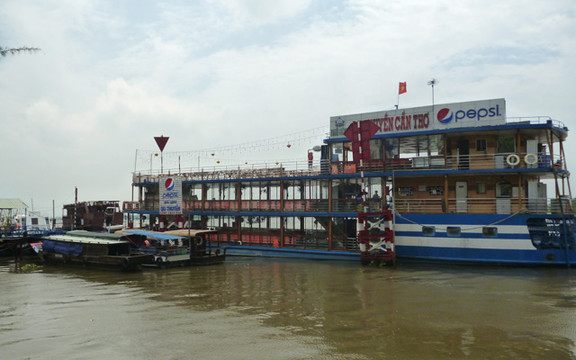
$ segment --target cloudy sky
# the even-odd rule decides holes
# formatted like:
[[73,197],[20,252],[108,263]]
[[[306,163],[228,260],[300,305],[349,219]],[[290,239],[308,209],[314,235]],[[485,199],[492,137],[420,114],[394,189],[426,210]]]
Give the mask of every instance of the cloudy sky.
[[[508,116],[546,115],[563,122],[571,129],[575,128],[576,62],[576,2],[572,0],[461,0],[177,0],[155,1],[129,0],[1,0],[0,5],[0,46],[4,48],[27,46],[42,48],[39,52],[0,57],[0,147],[1,153],[0,198],[19,198],[41,211],[51,212],[53,199],[59,216],[62,204],[74,202],[74,188],[78,187],[80,201],[103,200],[131,200],[131,175],[135,168],[159,168],[154,136],[170,136],[165,152],[167,162],[182,153],[181,166],[214,166],[217,157],[224,163],[252,161],[305,160],[307,149],[320,143],[329,125],[329,116],[390,109],[397,103],[398,82],[406,80],[408,92],[400,97],[400,107],[431,105],[431,89],[426,83],[433,78],[440,80],[435,89],[435,103],[444,103],[505,97]],[[248,156],[247,142],[255,144],[262,151]]]

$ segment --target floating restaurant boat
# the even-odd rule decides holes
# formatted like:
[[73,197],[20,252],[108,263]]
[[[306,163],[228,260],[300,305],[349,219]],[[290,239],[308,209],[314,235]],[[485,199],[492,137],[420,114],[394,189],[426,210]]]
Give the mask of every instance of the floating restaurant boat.
[[56,263],[80,265],[90,267],[102,267],[125,271],[135,271],[140,270],[143,264],[152,262],[154,259],[152,255],[136,253],[133,250],[133,244],[137,235],[128,236],[119,234],[101,233],[91,232],[83,230],[75,230],[59,235],[51,235],[43,237],[40,242],[31,244],[42,260],[48,263]]
[[212,230],[199,230],[183,229],[164,232],[158,232],[142,230],[123,230],[122,233],[140,235],[146,239],[138,242],[136,246],[139,252],[152,255],[152,261],[144,265],[163,268],[167,267],[184,266],[213,265],[223,263],[225,259],[226,249],[221,249],[217,243],[212,244],[209,235],[216,235],[216,231]]
[[[168,175],[139,171],[133,173],[133,187],[138,189],[137,201],[125,203],[126,212],[148,216],[152,225],[163,231],[168,227],[194,223],[200,228],[217,229],[218,237],[230,254],[328,259],[378,260],[411,259],[431,261],[544,265],[572,265],[576,263],[575,224],[564,145],[569,130],[565,125],[548,117],[507,118],[505,99],[491,99],[330,117],[330,134],[321,147],[320,160],[294,164],[284,162],[263,166],[224,168],[211,171],[168,171]],[[166,191],[178,191],[174,208],[181,206],[181,215],[171,214],[164,202]]]

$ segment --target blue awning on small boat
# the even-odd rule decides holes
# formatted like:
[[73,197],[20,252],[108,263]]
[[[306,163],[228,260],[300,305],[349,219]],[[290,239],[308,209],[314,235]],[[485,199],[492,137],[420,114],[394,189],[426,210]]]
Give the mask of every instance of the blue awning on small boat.
[[147,237],[160,240],[175,240],[184,239],[184,237],[168,234],[159,232],[140,230],[124,230],[121,232],[128,233],[138,235],[146,236]]
[[42,243],[42,252],[47,252],[59,254],[66,255],[78,256],[82,254],[83,248],[83,244],[77,243],[69,243],[65,242],[48,240],[44,240]]

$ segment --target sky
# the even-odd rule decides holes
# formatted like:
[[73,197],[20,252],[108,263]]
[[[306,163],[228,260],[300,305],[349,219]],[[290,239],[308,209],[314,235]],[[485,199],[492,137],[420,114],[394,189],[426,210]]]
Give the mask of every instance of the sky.
[[[506,98],[507,116],[549,116],[564,123],[570,129],[575,128],[576,59],[576,0],[461,0],[272,0],[172,0],[158,1],[124,0],[1,0],[0,5],[0,48],[37,47],[40,51],[0,57],[0,147],[3,165],[0,174],[0,198],[19,198],[38,211],[61,215],[62,204],[73,203],[77,187],[79,201],[132,200],[132,172],[146,170],[175,166],[207,168],[229,164],[306,160],[307,150],[321,143],[328,130],[330,116],[432,104],[432,88],[426,84],[432,79],[439,80],[433,91],[436,104],[499,98]],[[157,158],[156,136],[170,137],[162,156]],[[398,82],[407,82],[407,92],[398,98]],[[576,152],[574,141],[566,143],[568,153]]]

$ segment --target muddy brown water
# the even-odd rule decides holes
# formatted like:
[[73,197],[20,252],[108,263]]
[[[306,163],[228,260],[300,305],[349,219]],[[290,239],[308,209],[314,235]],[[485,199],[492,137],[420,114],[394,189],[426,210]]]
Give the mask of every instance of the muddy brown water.
[[13,259],[0,259],[0,358],[6,359],[399,359],[576,359],[576,270],[565,269],[457,266],[403,263],[395,268],[363,267],[355,263],[266,259],[229,257],[225,264],[215,266],[149,270],[138,273],[126,273],[57,266],[25,266],[22,273]]

